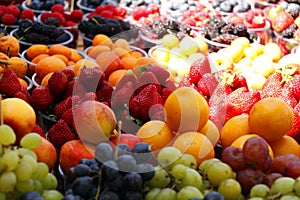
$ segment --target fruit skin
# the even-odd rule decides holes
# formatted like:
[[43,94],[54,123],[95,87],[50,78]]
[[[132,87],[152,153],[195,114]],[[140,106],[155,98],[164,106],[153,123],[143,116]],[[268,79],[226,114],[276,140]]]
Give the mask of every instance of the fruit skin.
[[282,74],[278,72],[276,72],[274,73],[268,77],[262,88],[261,94],[261,98],[270,97],[280,97],[280,96],[282,92],[283,85],[282,80]]
[[294,119],[293,124],[291,129],[286,135],[293,137],[299,144],[300,140],[300,104],[298,101],[298,103],[293,109],[294,115]]
[[64,93],[67,88],[68,80],[67,76],[60,70],[56,70],[51,76],[49,80],[48,81],[48,85],[50,92],[54,95],[59,95]]
[[67,174],[69,170],[71,167],[75,167],[80,161],[82,158],[91,159],[95,157],[80,140],[73,140],[68,142],[63,145],[60,151],[59,163],[64,173]]
[[1,17],[1,20],[4,25],[13,25],[17,22],[17,18],[12,14],[7,14],[9,13],[5,14]]
[[3,93],[11,97],[13,97],[15,93],[21,90],[21,85],[16,74],[13,70],[8,68],[9,69],[5,69],[0,76],[0,93]]
[[95,101],[85,101],[78,106],[74,111],[74,116],[75,128],[81,140],[94,144],[98,144],[98,143],[106,141],[110,138],[112,133],[116,127],[116,118],[114,113],[111,108],[103,103]]
[[[119,145],[120,144],[124,144],[128,145],[131,150],[135,145],[136,144],[142,142],[142,140],[136,136],[132,134],[121,134],[120,139]],[[117,142],[117,135],[115,135],[111,137],[110,140],[112,146],[115,147]]]
[[32,92],[32,104],[34,108],[40,111],[46,111],[49,107],[50,106],[54,103],[54,96],[50,93],[49,88],[44,86],[39,86],[41,87],[36,87]]
[[80,73],[79,78],[80,83],[85,87],[86,91],[88,91],[95,92],[103,83],[105,79],[105,74],[99,67],[95,67],[93,68],[83,68]]
[[63,119],[61,119],[57,121],[56,124],[51,127],[48,132],[48,137],[50,142],[58,149],[60,149],[64,143],[68,142],[69,141],[77,139],[77,138],[75,135]]
[[38,162],[42,162],[46,164],[49,168],[50,172],[53,168],[54,170],[55,165],[57,162],[57,152],[53,144],[45,138],[42,138],[40,145],[34,149],[33,150],[37,156]]
[[20,44],[18,40],[15,37],[11,36],[5,36],[0,38],[0,52],[7,54],[9,48],[9,57],[17,57],[20,50]]
[[16,134],[17,138],[16,144],[18,144],[20,140],[25,134],[30,133],[33,129],[36,122],[36,115],[34,109],[27,103],[25,101],[18,98],[8,98],[3,100],[2,101],[2,108],[4,123],[12,127]]

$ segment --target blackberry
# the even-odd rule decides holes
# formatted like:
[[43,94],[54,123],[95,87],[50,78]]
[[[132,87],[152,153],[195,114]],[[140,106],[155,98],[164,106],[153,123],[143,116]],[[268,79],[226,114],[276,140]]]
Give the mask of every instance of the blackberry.
[[31,32],[31,30],[30,30],[32,25],[32,21],[31,21],[27,19],[23,20],[19,20],[19,29],[17,30],[24,32]]
[[206,38],[210,40],[211,40],[219,35],[219,31],[217,27],[213,24],[206,24],[208,25],[204,26],[204,31],[203,29],[204,37]]
[[88,21],[82,21],[78,24],[78,28],[82,33],[89,34],[91,33],[91,27],[94,27],[95,26],[92,22]]
[[95,16],[91,17],[88,21],[93,23],[96,24],[104,24],[108,22],[109,20],[110,19],[103,18],[99,16]]
[[218,36],[212,39],[212,41],[224,44],[226,44],[230,45],[233,40],[239,37],[236,35],[226,33],[224,34],[218,35]]
[[227,24],[221,28],[220,32],[221,34],[226,33],[233,34],[234,32],[234,28],[235,30],[234,24],[231,22],[227,22],[229,23],[225,23]]
[[31,31],[33,32],[40,33],[42,32],[43,28],[44,25],[41,23],[36,21],[32,23]]
[[56,41],[55,43],[61,43],[65,42],[70,39],[70,36],[66,33],[61,34],[58,38],[57,36]]
[[60,25],[60,21],[56,18],[52,17],[48,17],[50,18],[45,19],[43,23],[49,25],[53,25],[57,27],[61,26]]
[[234,29],[234,34],[241,37],[247,37],[248,39],[249,33],[247,32],[247,28],[246,25],[242,24],[237,25]]
[[249,36],[247,37],[250,41],[250,43],[252,43],[256,41],[257,41],[258,36],[257,33],[253,32],[249,32]]
[[24,35],[23,39],[21,39],[29,43],[37,44],[41,43],[39,44],[48,44],[50,42],[50,38],[48,36],[41,34],[33,32],[31,33]]
[[227,22],[223,21],[225,20],[215,15],[213,17],[212,15],[209,19],[209,24],[212,24],[217,25],[215,26],[219,29],[223,27],[226,23]]
[[282,36],[286,38],[293,38],[294,32],[296,31],[297,27],[297,25],[295,24],[291,24],[289,27],[282,31]]

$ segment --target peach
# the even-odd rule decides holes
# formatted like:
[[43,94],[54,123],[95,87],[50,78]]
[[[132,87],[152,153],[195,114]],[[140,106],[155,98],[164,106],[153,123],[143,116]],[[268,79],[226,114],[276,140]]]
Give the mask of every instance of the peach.
[[75,129],[76,129],[79,136],[82,141],[92,144],[98,144],[105,141],[109,140],[113,132],[116,127],[116,118],[114,113],[111,108],[104,104],[100,102],[91,100],[93,101],[86,101],[82,103],[75,109],[74,114]]
[[57,161],[57,153],[55,148],[53,144],[45,138],[42,137],[41,144],[33,150],[37,156],[38,162],[42,162],[46,164],[49,168],[50,171],[54,168]]

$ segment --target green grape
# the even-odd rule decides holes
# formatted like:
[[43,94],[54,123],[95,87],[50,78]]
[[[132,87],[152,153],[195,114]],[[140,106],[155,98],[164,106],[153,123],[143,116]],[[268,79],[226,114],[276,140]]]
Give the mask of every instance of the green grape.
[[197,198],[202,199],[204,197],[200,190],[195,187],[191,186],[186,186],[182,188],[177,194],[177,199],[180,200],[188,200],[192,198]]
[[30,179],[32,175],[32,168],[31,164],[30,164],[26,162],[20,161],[15,171],[16,176],[19,182],[20,181],[24,181]]
[[146,194],[145,199],[146,200],[156,200],[157,195],[159,194],[162,189],[158,188],[154,188],[152,189]]
[[247,200],[265,200],[265,198],[259,197],[252,197]]
[[177,200],[177,195],[176,191],[170,188],[165,188],[161,190],[156,197],[156,200],[167,200],[165,199],[172,200]]
[[157,158],[157,159],[163,167],[168,167],[170,169],[175,165],[176,165],[179,158],[181,157],[182,153],[177,148],[170,146],[169,147],[165,147],[158,153]]
[[0,192],[11,192],[13,191],[15,186],[17,182],[17,180],[16,175],[12,172],[5,172],[1,174],[0,179]]
[[59,200],[63,199],[64,196],[58,191],[56,190],[45,190],[42,195],[42,196],[44,199],[45,200]]
[[181,164],[176,164],[173,168],[172,166],[171,173],[175,179],[180,180],[181,180],[186,176],[187,168],[185,165]]
[[163,45],[163,46],[170,49],[176,47],[180,46],[179,45],[179,40],[176,35],[172,34],[166,34],[166,36],[165,34],[161,40]]
[[20,161],[18,153],[19,152],[12,150],[9,149],[5,151],[3,155],[1,160],[0,161],[0,165],[2,165],[3,169],[6,171],[12,171],[16,169],[18,165],[19,159]]
[[44,190],[52,190],[57,188],[58,183],[56,178],[53,174],[49,173],[48,173],[45,179],[41,182],[43,186]]
[[295,180],[293,178],[287,177],[281,177],[277,179],[273,182],[273,183],[270,189],[270,194],[272,195],[280,193],[283,195],[293,192]]
[[41,194],[42,194],[42,193],[44,189],[43,190],[43,186],[41,182],[42,181],[36,180],[32,180],[34,181],[33,186],[34,184],[34,188],[33,191],[35,191]]
[[14,144],[16,140],[16,136],[13,129],[8,125],[4,124],[3,124],[1,125],[0,126],[0,144],[5,145],[5,146]]
[[28,155],[24,155],[21,160],[23,162],[25,162],[31,165],[32,169],[32,173],[35,173],[37,169],[37,167],[38,165],[36,160],[32,157]]
[[186,176],[176,185],[176,189],[179,190],[186,186],[193,186],[200,190],[202,190],[203,186],[203,183],[201,175],[195,170],[190,168],[187,168],[186,171]]
[[211,183],[214,186],[218,186],[222,181],[230,178],[234,178],[233,172],[231,168],[228,164],[221,162],[217,162],[212,165],[211,165],[207,171],[207,175],[208,179]]
[[198,45],[194,39],[188,36],[186,36],[180,41],[179,46],[182,50],[183,53],[188,56],[193,54],[197,52],[199,47],[198,46]]
[[34,181],[31,179],[27,179],[29,180],[22,181],[18,181],[16,185],[16,189],[22,193],[28,192],[31,191],[35,190],[34,189]]
[[182,154],[182,155],[179,159],[177,163],[180,164],[182,164],[188,167],[193,169],[197,169],[197,161],[193,155],[189,154]]
[[300,177],[299,177],[295,179],[294,188],[295,194],[298,196],[300,196]]
[[230,179],[223,180],[220,184],[218,188],[218,192],[223,195],[224,199],[227,200],[234,200],[238,199],[238,198],[241,194],[242,189],[241,188],[241,184],[240,186],[239,182],[234,179],[228,178]]
[[146,182],[146,185],[150,188],[164,188],[169,184],[171,180],[167,171],[163,168],[159,167],[155,167],[155,172],[154,177],[150,180]]
[[32,150],[25,148],[18,148],[18,152],[21,157],[25,156],[26,155],[30,156],[35,160],[37,161],[37,155]]
[[37,164],[37,168],[35,172],[32,177],[33,177],[33,179],[39,180],[41,181],[45,179],[49,171],[49,169],[47,165],[48,164],[46,164],[42,162],[38,162]]
[[285,195],[280,198],[279,200],[300,200],[300,197],[299,197],[295,195],[289,194],[290,195]]
[[29,149],[33,149],[38,147],[40,144],[42,140],[41,136],[37,133],[29,133],[22,137],[22,138],[20,142],[21,147]]
[[202,162],[201,163],[199,166],[199,170],[202,175],[207,176],[207,171],[212,165],[213,164],[217,162],[222,162],[218,159],[216,158],[212,158],[207,160],[206,160]]
[[270,189],[267,185],[263,184],[258,184],[256,185],[255,185],[251,188],[250,193],[250,197],[261,197],[266,198],[268,196]]
[[7,198],[6,199],[6,194],[2,192],[0,192],[0,200],[6,200]]

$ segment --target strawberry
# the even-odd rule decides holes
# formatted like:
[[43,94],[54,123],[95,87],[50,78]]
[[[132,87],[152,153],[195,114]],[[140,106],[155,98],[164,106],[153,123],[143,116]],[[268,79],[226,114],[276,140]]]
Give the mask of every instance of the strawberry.
[[160,93],[164,103],[168,97],[174,90],[171,90],[171,89],[167,87],[163,87]]
[[228,97],[228,96],[232,91],[231,87],[228,83],[224,82],[219,83],[213,93],[209,99],[210,114],[209,115],[210,120],[215,123],[219,130],[221,131],[222,128],[225,122],[226,108],[226,101]]
[[72,80],[72,81],[68,83],[66,91],[64,96],[65,98],[68,97],[75,95],[79,96],[81,97],[85,95],[86,91],[84,87],[82,85],[78,80]]
[[50,142],[58,149],[59,149],[63,146],[62,145],[69,141],[74,140],[77,138],[63,119],[61,119],[57,121],[56,124],[52,126],[49,130],[47,135],[48,137]]
[[120,16],[121,17],[125,17],[127,13],[127,10],[124,8],[120,6],[119,6],[115,8],[114,11],[114,15]]
[[286,29],[287,28],[292,24],[294,23],[294,19],[293,18],[288,12],[284,11],[280,11],[272,20],[272,27],[275,31],[279,33]]
[[134,93],[134,87],[132,82],[127,82],[123,87],[117,90],[115,89],[112,94],[111,102],[111,106],[114,111],[116,111],[119,109],[123,109],[125,105],[128,105],[131,97]]
[[261,94],[261,98],[272,97],[280,97],[282,92],[283,85],[282,82],[282,78],[283,78],[281,73],[280,72],[276,72],[272,74],[271,74],[267,79],[262,88]]
[[157,104],[153,105],[149,111],[149,115],[151,120],[156,120],[165,121],[165,119],[166,115],[165,117],[164,106],[161,104]]
[[28,20],[34,21],[34,12],[32,10],[28,9],[26,10],[24,10],[21,12],[20,19],[30,19]]
[[208,57],[204,57],[204,58],[198,60],[194,62],[190,69],[189,75],[190,79],[191,82],[197,84],[202,76],[203,75],[207,73],[211,73],[211,68]]
[[2,24],[7,25],[12,25],[16,24],[17,20],[17,19],[13,14],[9,14],[7,13],[3,15],[1,19]]
[[291,129],[286,135],[293,137],[299,144],[300,142],[300,103],[299,103],[293,108],[294,118],[293,124]]
[[108,81],[104,81],[104,82],[96,92],[97,100],[97,101],[104,102],[108,103],[109,106],[111,106],[111,102],[112,94],[114,89],[112,85]]
[[169,79],[170,80],[168,80],[162,85],[167,88],[168,88],[173,91],[177,88],[177,87],[173,81]]
[[130,70],[127,70],[124,76],[120,79],[115,87],[115,89],[116,91],[123,87],[127,82],[132,82],[132,83],[134,87],[135,88],[136,88],[137,80],[136,74],[132,72],[134,71]]
[[73,108],[74,107],[70,108],[63,113],[61,117],[66,123],[69,127],[74,129],[75,127],[73,115],[73,112],[76,107],[76,106]]
[[38,87],[36,87],[32,92],[32,103],[34,108],[40,111],[46,111],[50,106],[54,104],[54,97],[51,93],[48,87],[42,86]]
[[67,76],[68,82],[70,82],[74,79],[75,75],[74,70],[70,69],[65,69],[61,71]]
[[64,6],[61,4],[54,4],[51,8],[51,12],[54,13],[52,12],[57,12],[63,15],[65,12]]
[[95,68],[83,68],[80,73],[79,78],[79,80],[86,90],[86,91],[90,92],[95,92],[103,83],[105,79],[105,75],[103,71],[98,67],[93,67]]
[[191,87],[195,89],[196,91],[197,89],[197,88],[195,84],[190,80],[192,80],[190,76],[190,74],[186,74],[188,75],[185,75],[181,81],[180,80],[179,87]]
[[19,91],[15,93],[13,97],[15,98],[19,98],[23,100],[29,104],[31,103],[28,99],[27,97],[23,92]]
[[32,131],[30,132],[38,133],[41,137],[46,138],[46,136],[44,131],[39,125],[35,124]]
[[199,91],[203,96],[210,97],[213,92],[217,86],[218,84],[218,82],[214,75],[213,75],[209,73],[205,73],[200,79],[197,85],[197,91]]
[[74,21],[72,22],[78,23],[82,20],[83,16],[83,14],[81,10],[77,9],[73,10],[70,14],[70,16],[69,20]]
[[282,99],[289,105],[293,108],[297,105],[298,102],[291,90],[287,89],[288,88],[284,88],[282,91],[280,98]]
[[92,100],[96,101],[97,99],[96,93],[92,92],[89,92],[87,93],[82,97],[81,102],[86,101]]
[[232,86],[232,90],[234,90],[238,88],[243,87],[247,88],[248,91],[248,85],[245,77],[244,76],[235,74],[233,79]]
[[65,111],[66,111],[74,106],[78,105],[80,102],[80,97],[76,95],[74,96],[72,96],[68,97],[56,105],[55,110],[55,114],[57,118],[61,118],[61,117]]
[[156,77],[160,84],[164,84],[166,80],[170,77],[170,73],[165,69],[159,66],[150,66],[147,70],[147,72],[152,72]]
[[163,102],[162,98],[158,92],[156,87],[154,84],[150,84],[144,88],[135,96],[129,101],[129,110],[132,117],[142,120],[149,120],[149,111],[152,106],[156,104],[162,104]]
[[26,86],[22,85],[21,84],[21,88],[20,92],[22,92],[25,96],[29,103],[30,102],[31,104],[32,99],[31,95],[28,90]]
[[289,54],[290,52],[289,48],[288,50],[288,45],[286,41],[282,38],[281,37],[277,37],[277,43],[280,48],[282,56],[283,57],[285,55]]
[[250,111],[254,104],[260,100],[261,99],[260,94],[261,93],[257,90],[248,91],[246,87],[241,87],[232,92],[228,97],[226,105],[226,115],[225,122],[232,118],[233,117],[245,113],[249,114]]
[[294,78],[286,82],[283,88],[284,91],[285,89],[289,90],[296,99],[298,101],[300,101],[300,76],[294,76],[296,77],[292,77]]
[[161,86],[158,80],[154,74],[155,73],[149,72],[144,72],[144,73],[140,75],[137,81],[137,84],[136,89],[137,87],[136,93],[137,93],[142,90],[142,89],[150,84],[154,84],[157,88],[158,92],[159,91],[161,90]]
[[56,70],[51,76],[48,81],[48,85],[50,92],[54,95],[62,95],[65,91],[67,89],[68,83],[68,79],[66,75],[60,70]]

